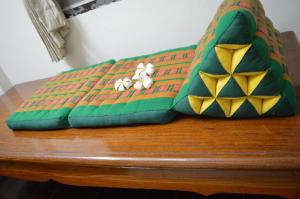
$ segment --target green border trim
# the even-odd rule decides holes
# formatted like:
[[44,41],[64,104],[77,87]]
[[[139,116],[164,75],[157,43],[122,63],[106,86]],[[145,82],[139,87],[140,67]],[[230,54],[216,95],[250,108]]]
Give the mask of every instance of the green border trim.
[[73,69],[66,71],[64,71],[58,74],[62,74],[71,72],[83,70],[99,66],[106,64],[114,64],[117,62],[113,59],[106,61],[100,63],[87,66]]
[[52,110],[40,110],[28,112],[16,112],[11,115],[7,120],[6,122],[9,128],[16,130],[25,129],[34,129],[32,130],[38,129],[42,130],[49,129],[59,129],[68,128],[69,124],[67,119],[69,112],[70,114],[71,109],[67,108],[60,108],[62,109]]
[[69,122],[72,127],[88,127],[107,126],[118,125],[148,123],[164,123],[168,122],[172,120],[176,117],[177,113],[170,108],[172,108],[173,98],[154,98],[150,99],[138,100],[127,103],[108,104],[100,106],[79,106],[72,110],[69,116]]
[[136,60],[144,58],[147,58],[153,56],[159,55],[161,54],[173,52],[187,50],[191,50],[196,49],[197,45],[195,44],[191,45],[188,46],[182,47],[166,50],[160,51],[156,53],[151,54],[147,54],[139,56],[132,57],[119,59],[118,61],[123,61]]

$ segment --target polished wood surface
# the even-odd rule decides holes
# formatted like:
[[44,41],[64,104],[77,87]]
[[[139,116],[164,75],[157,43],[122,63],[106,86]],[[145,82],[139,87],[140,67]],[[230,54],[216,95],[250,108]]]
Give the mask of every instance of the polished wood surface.
[[[279,118],[249,119],[230,120],[222,119],[199,119],[191,117],[183,116],[171,123],[163,125],[145,125],[102,128],[71,129],[51,131],[12,131],[5,125],[5,120],[20,104],[23,100],[31,95],[46,79],[16,86],[0,97],[0,174],[10,176],[41,181],[53,179],[66,184],[93,186],[140,188],[170,189],[190,191],[206,194],[210,194],[222,192],[237,192],[274,194],[292,198],[299,198],[300,174],[300,113],[293,117]],[[300,105],[300,90],[298,86],[297,91],[297,101]]]
[[41,163],[45,162],[49,163],[89,165],[94,166],[166,167],[199,168],[214,169],[218,168],[245,169],[300,169],[300,115],[284,118],[247,119],[235,120],[213,119],[201,119],[183,116],[168,125],[148,125],[85,129],[72,129],[49,131],[12,131],[5,125],[5,120],[27,96],[31,94],[43,81],[38,81],[15,87],[0,98],[1,104],[0,109],[1,115],[0,132],[0,160],[11,160]]

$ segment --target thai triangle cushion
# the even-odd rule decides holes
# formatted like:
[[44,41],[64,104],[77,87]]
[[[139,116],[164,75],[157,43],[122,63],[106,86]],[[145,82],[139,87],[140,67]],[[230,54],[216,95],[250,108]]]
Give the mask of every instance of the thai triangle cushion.
[[174,101],[174,108],[178,111],[186,114],[219,117],[248,117],[271,116],[286,116],[295,114],[296,106],[296,99],[294,90],[289,77],[286,65],[280,33],[274,28],[272,22],[266,17],[261,3],[257,0],[226,0],[221,5],[203,37],[198,44],[192,64],[182,88]]
[[[69,121],[72,127],[93,127],[102,126],[125,125],[143,123],[165,123],[171,121],[177,114],[172,109],[173,101],[183,83],[184,79],[193,59],[196,45],[170,50],[148,55],[124,59],[119,60],[83,99],[79,103],[72,111],[69,116]],[[121,78],[132,78],[139,63],[147,64],[152,62],[155,70],[152,76],[154,83],[149,89],[137,90],[133,87],[123,92],[115,90],[114,85],[117,80]]]
[[71,110],[104,75],[116,61],[111,60],[106,62],[90,66],[63,72],[52,78],[33,94],[33,96],[23,102],[16,112],[11,115],[7,121],[7,125],[12,129],[57,129],[69,127],[68,116]]

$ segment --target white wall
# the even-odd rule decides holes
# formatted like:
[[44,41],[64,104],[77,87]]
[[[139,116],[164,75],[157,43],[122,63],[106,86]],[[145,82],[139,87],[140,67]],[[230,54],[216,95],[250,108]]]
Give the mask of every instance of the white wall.
[[0,64],[0,96],[6,91],[12,87],[12,84],[4,72]]
[[80,42],[68,42],[69,55],[66,60],[71,59],[70,64],[77,66],[95,63],[99,60],[103,60],[113,58],[118,59],[118,58],[134,56],[187,45],[194,44],[199,40],[200,36],[204,31],[213,15],[210,10],[214,11],[218,6],[220,1],[211,1],[208,5],[206,0],[190,0],[186,1],[176,0],[123,0],[107,5],[73,18],[69,20],[73,28],[68,41],[75,41],[78,37]]
[[[21,1],[17,0],[4,0],[1,2],[0,23],[0,64],[7,76],[14,85],[22,82],[34,80],[51,76],[61,71],[76,67],[93,64],[107,59],[127,57],[150,53],[165,49],[173,48],[192,44],[196,43],[206,28],[221,0],[143,0],[123,0],[101,7],[97,9],[75,17],[69,20],[72,26],[72,31],[67,40],[68,55],[65,60],[58,63],[51,62],[47,52],[26,13]],[[299,21],[300,17],[300,0],[263,0],[267,14],[273,21],[275,25],[280,31],[295,30],[300,39],[300,25]]]
[[264,6],[266,13],[266,14],[273,22],[276,28],[282,32],[287,31],[291,31],[291,30],[295,31],[298,38],[299,40],[300,38],[300,11],[299,13],[300,7],[300,1],[298,0],[261,0]]
[[1,0],[0,25],[0,64],[3,70],[13,85],[24,82],[43,78],[51,76],[63,70],[71,69],[64,64],[53,64],[48,56],[46,48],[43,45],[27,14],[23,5],[22,0]]

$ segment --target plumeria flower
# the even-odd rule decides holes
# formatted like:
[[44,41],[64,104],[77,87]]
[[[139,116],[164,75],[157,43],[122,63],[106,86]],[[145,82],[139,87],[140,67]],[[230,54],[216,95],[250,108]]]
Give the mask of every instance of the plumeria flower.
[[120,91],[120,92],[125,91],[125,90],[130,88],[132,85],[132,81],[128,78],[127,77],[123,79],[119,79],[116,81],[114,87],[115,85],[115,90]]
[[154,72],[154,65],[150,63],[149,62],[146,66],[142,63],[140,63],[139,65],[138,63],[137,69],[135,73],[135,74],[132,79],[135,80],[139,80],[143,77],[148,76],[148,77],[152,76],[152,75]]
[[136,82],[135,81],[134,88],[137,90],[143,90],[141,89],[145,88],[147,89],[151,87],[153,83],[153,79],[152,78],[148,76],[145,76],[143,77],[139,80]]

